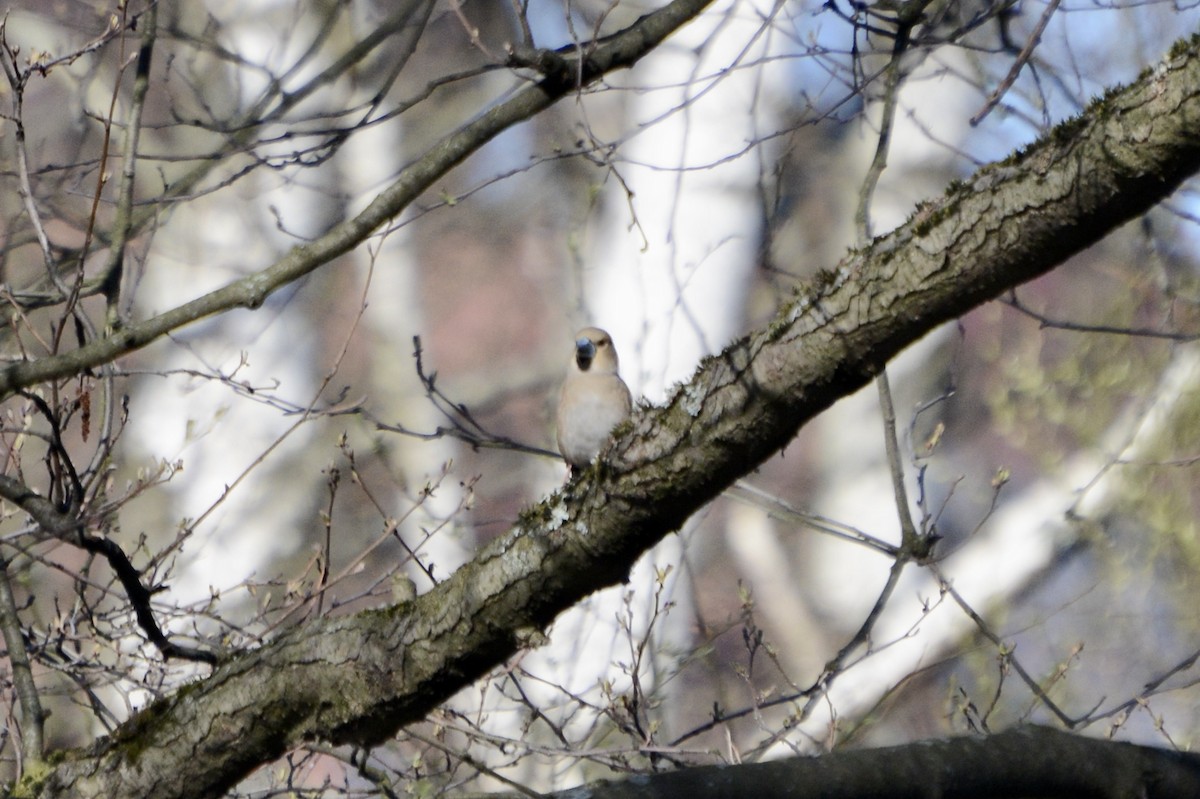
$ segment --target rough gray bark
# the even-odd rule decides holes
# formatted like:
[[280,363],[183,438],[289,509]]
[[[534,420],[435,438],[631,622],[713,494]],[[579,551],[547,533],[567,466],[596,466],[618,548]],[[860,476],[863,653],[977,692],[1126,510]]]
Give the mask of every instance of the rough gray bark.
[[[233,656],[207,678],[154,705],[85,751],[61,753],[19,785],[20,795],[51,797],[202,797],[218,795],[254,768],[306,740],[373,742],[388,737],[527,644],[559,613],[587,595],[624,578],[636,557],[726,487],[787,444],[804,422],[869,379],[889,358],[936,326],[1005,290],[1044,272],[1163,199],[1200,167],[1200,39],[1192,38],[1130,87],[1111,93],[1022,153],[988,168],[919,211],[909,223],[849,257],[780,312],[773,322],[706,361],[664,407],[639,411],[610,448],[608,461],[525,515],[516,526],[429,594],[399,606],[302,624],[255,651]],[[0,371],[0,388],[11,389],[38,371],[36,362]],[[136,337],[88,357],[113,358],[144,342]]]

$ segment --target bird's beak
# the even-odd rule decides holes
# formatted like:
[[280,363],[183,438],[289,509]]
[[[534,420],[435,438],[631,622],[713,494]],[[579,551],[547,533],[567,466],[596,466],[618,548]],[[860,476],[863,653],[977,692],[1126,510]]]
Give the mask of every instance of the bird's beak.
[[581,370],[586,371],[589,367],[596,354],[596,348],[594,343],[588,338],[580,338],[575,342],[576,346],[576,360],[577,364]]

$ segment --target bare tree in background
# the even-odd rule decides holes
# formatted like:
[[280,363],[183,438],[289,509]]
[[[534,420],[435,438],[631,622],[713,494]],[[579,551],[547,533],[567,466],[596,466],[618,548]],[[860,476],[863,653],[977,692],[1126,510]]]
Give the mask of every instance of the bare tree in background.
[[[1197,796],[1200,766],[1188,751],[1197,733],[1196,480],[1200,435],[1195,173],[1200,167],[1200,37],[1200,12],[1167,3],[797,3],[742,0],[635,3],[303,2],[247,4],[127,2],[102,11],[72,3],[14,6],[0,30],[4,70],[2,354],[0,365],[0,629],[7,658],[0,765],[9,796],[95,797],[542,795],[596,779],[609,795],[770,794],[781,786],[822,796]],[[593,469],[566,485],[547,430],[574,327],[606,325],[647,400]]]

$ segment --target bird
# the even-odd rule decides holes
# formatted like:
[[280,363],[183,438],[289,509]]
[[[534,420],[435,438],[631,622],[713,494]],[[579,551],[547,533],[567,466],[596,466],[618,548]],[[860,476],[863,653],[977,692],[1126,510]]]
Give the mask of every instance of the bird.
[[556,421],[558,447],[569,467],[569,477],[575,476],[594,460],[609,438],[614,428],[630,415],[632,407],[631,393],[619,374],[619,361],[611,336],[599,327],[585,327],[575,334],[574,349],[560,393]]

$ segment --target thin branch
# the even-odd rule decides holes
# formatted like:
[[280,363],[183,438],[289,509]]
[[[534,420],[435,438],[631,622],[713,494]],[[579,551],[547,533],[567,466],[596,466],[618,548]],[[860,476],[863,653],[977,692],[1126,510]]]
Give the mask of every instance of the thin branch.
[[65,297],[66,291],[56,275],[53,255],[46,231],[37,207],[30,180],[23,110],[24,93],[30,73],[20,68],[16,48],[9,44],[7,37],[7,12],[0,24],[0,60],[12,94],[13,113],[12,118],[15,128],[15,144],[19,193],[31,226],[34,230],[42,254],[43,264],[48,276]]
[[[791,692],[733,711],[724,710],[714,703],[710,720],[694,727],[676,737],[668,746],[673,749],[686,741],[727,723],[754,715],[768,708],[794,703],[802,699],[807,700],[799,715],[800,719],[810,715],[818,700],[824,697],[834,680],[848,667],[882,651],[912,634],[919,621],[895,640],[872,646],[871,633],[882,610],[894,592],[900,572],[907,561],[895,560],[888,581],[881,591],[872,610],[853,637],[825,667],[820,675],[809,687]],[[786,724],[756,749],[762,751],[789,733],[793,727]],[[868,650],[852,663],[850,659],[863,644],[868,645]],[[922,615],[926,615],[938,605],[934,604],[926,607]]]
[[872,633],[877,622],[899,583],[900,576],[909,561],[902,553],[893,563],[889,571],[888,579],[878,595],[872,608],[857,631],[826,665],[814,686],[808,693],[808,698],[801,715],[807,718],[832,682],[844,669],[850,657],[861,647],[866,646],[869,654]]
[[932,541],[919,533],[913,520],[906,489],[904,470],[896,432],[896,418],[887,371],[885,367],[875,379],[882,411],[886,454],[901,531],[901,558],[913,558],[921,560],[928,556]]
[[32,763],[41,760],[43,753],[43,729],[45,716],[33,675],[8,570],[11,561],[0,559],[0,631],[3,635],[8,655],[13,681],[21,711],[20,735],[22,747],[22,768],[27,771]]
[[103,556],[115,573],[122,585],[133,609],[138,623],[152,644],[158,649],[165,659],[171,658],[214,665],[219,662],[219,655],[215,651],[175,643],[166,636],[156,621],[151,605],[153,594],[159,589],[149,589],[141,583],[141,575],[118,544],[110,538],[90,535],[79,529],[77,544],[87,551]]
[[891,58],[887,68],[878,140],[872,160],[859,191],[854,220],[857,242],[860,247],[868,246],[872,238],[870,211],[878,181],[886,168],[898,99],[899,89],[903,79],[902,58],[907,49],[912,23],[899,24],[895,36]]
[[992,111],[1014,83],[1024,65],[1028,62],[1035,48],[1039,44],[1050,19],[1058,8],[1061,0],[1049,0],[1049,1],[1033,31],[1008,72],[1006,76],[988,98],[987,102],[970,120],[971,126],[976,126]]
[[477,450],[482,448],[503,449],[531,454],[560,458],[559,453],[542,448],[522,443],[511,438],[491,433],[477,420],[466,405],[455,401],[448,396],[436,385],[437,373],[425,370],[422,344],[419,336],[413,336],[413,354],[417,376],[424,388],[427,397],[434,406],[449,421],[449,427],[438,426],[431,432],[415,431],[398,424],[388,424],[381,422],[363,408],[356,406],[344,411],[354,413],[374,422],[377,430],[396,433],[425,440],[431,440],[447,437],[462,441]]
[[[870,247],[872,233],[870,217],[871,206],[879,179],[886,168],[903,75],[902,60],[907,49],[912,28],[927,3],[911,2],[902,21],[898,21],[890,63],[887,70],[879,133],[875,152],[859,192],[855,219],[859,247]],[[901,530],[901,549],[898,562],[925,554],[918,551],[921,546],[921,540],[913,521],[906,490],[903,465],[896,436],[896,420],[886,366],[883,366],[875,379],[883,417],[885,446],[897,512]],[[899,569],[893,568],[888,582],[898,579]],[[875,613],[883,609],[877,605]]]
[[331,567],[333,519],[338,486],[340,482],[340,470],[335,466],[331,466],[328,471],[327,486],[328,498],[326,507],[322,514],[322,525],[324,529],[324,540],[318,582],[315,590],[317,594],[316,616],[322,615],[325,595],[329,582]]
[[1162,687],[1171,678],[1177,675],[1193,669],[1200,660],[1200,650],[1195,650],[1165,672],[1144,684],[1141,691],[1129,699],[1105,710],[1089,713],[1074,720],[1072,727],[1087,726],[1099,720],[1119,715],[1144,704],[1151,697],[1163,690],[1169,690]]
[[121,583],[140,627],[165,658],[176,658],[215,665],[219,659],[214,652],[174,643],[165,635],[155,619],[151,604],[154,591],[141,583],[141,575],[118,544],[110,538],[93,536],[86,532],[84,520],[62,513],[53,502],[40,496],[18,481],[5,475],[0,475],[0,496],[22,509],[38,523],[42,535],[58,539],[105,558]]
[[[106,330],[111,330],[120,324],[120,293],[127,245],[133,224],[133,200],[142,116],[148,91],[153,50],[157,37],[157,20],[158,2],[150,4],[142,21],[142,32],[130,105],[125,125],[125,138],[123,147],[121,180],[118,190],[108,261],[102,272],[103,278],[101,289],[107,304]],[[85,243],[81,257],[81,264],[88,247]],[[106,140],[109,131],[106,124]],[[96,199],[99,200],[99,185]],[[89,237],[92,228],[89,223]]]
[[[56,261],[32,187],[23,112],[24,94],[33,73],[40,72],[44,77],[51,68],[46,64],[37,64],[21,69],[18,59],[19,48],[9,44],[7,37],[7,15],[0,24],[0,60],[13,95],[13,119],[16,130],[16,147],[19,194],[41,250],[46,279],[56,288],[60,301],[65,301],[63,324],[59,324],[53,331],[49,352],[58,353],[61,337],[67,328],[66,317],[73,317],[78,331],[85,331],[87,340],[96,339],[94,326],[90,318],[78,306],[78,291],[82,283],[82,268],[78,269],[71,289],[60,278],[60,266]],[[123,30],[122,26],[110,23],[108,31],[101,38]],[[102,168],[98,180],[104,180]]]
[[990,627],[987,623],[966,601],[943,575],[936,564],[931,564],[930,568],[939,581],[942,590],[948,594],[975,625],[981,634],[1001,651],[1006,653],[1007,660],[1034,696],[1068,729],[1074,729],[1078,723],[1065,713],[1049,696],[1042,687],[1023,666],[1003,641]]
[[1200,333],[1175,333],[1147,328],[1139,328],[1077,323],[1052,319],[1030,308],[1020,301],[1015,289],[999,300],[1005,305],[1038,322],[1040,327],[1082,333],[1096,333],[1169,340],[1167,341],[1188,342],[1200,339]]
[[428,737],[410,729],[405,734],[409,737],[441,751],[448,757],[452,757],[464,763],[477,771],[511,787],[519,795],[528,799],[542,799],[543,795],[501,774],[476,758],[470,756],[467,752],[452,748],[432,738]]
[[788,523],[801,525],[821,533],[846,541],[862,545],[890,557],[896,557],[899,553],[898,547],[872,535],[833,519],[799,509],[782,499],[760,489],[744,480],[739,480],[725,492],[725,495],[761,509],[769,516]]

